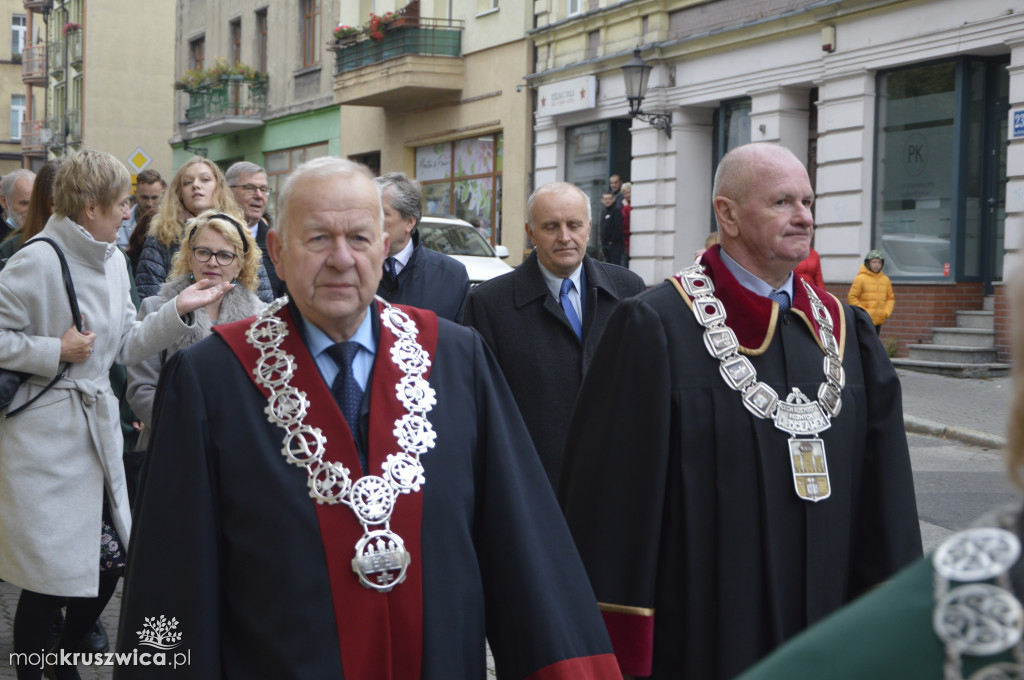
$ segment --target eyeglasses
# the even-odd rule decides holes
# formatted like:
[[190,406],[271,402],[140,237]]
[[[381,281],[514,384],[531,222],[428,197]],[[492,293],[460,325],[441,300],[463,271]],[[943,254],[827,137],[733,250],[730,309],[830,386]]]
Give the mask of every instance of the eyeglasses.
[[191,250],[196,260],[201,263],[205,263],[209,262],[211,258],[215,257],[218,264],[222,266],[229,266],[237,256],[236,254],[224,251],[217,251],[215,252],[203,247],[194,247]]
[[242,188],[247,194],[253,194],[259,192],[267,196],[271,195],[274,191],[268,186],[264,185],[260,186],[251,184],[247,184],[243,185],[228,185],[232,188]]

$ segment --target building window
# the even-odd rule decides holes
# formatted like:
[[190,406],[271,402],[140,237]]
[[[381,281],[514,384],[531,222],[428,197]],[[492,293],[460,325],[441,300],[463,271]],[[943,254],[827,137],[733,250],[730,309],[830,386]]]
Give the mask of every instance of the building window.
[[582,0],[567,0],[567,15],[570,16],[581,13],[581,4]]
[[19,60],[25,48],[26,34],[26,15],[21,15],[15,14],[12,18],[12,59]]
[[320,7],[320,0],[301,0],[303,16],[303,66],[307,67],[319,64],[320,58],[320,24],[321,20]]
[[237,65],[242,61],[241,56],[241,19],[236,19],[230,22],[229,26],[231,58],[232,65]]
[[877,173],[875,205],[876,242],[886,254],[886,271],[891,276],[940,277],[949,275],[953,196],[954,129],[956,105],[956,70],[954,61],[889,72],[879,76],[877,138]]
[[190,41],[189,62],[189,68],[196,69],[202,69],[204,65],[205,37],[200,37]]
[[587,48],[586,59],[595,59],[598,55],[600,40],[600,30],[589,31],[587,35]]
[[503,134],[486,135],[416,148],[416,179],[423,184],[426,214],[454,215],[473,224],[484,237],[494,244],[501,241],[500,207],[503,147]]
[[987,290],[1003,276],[1002,265],[1005,252],[1007,153],[1010,91],[1007,56],[992,58],[969,56],[888,71],[878,74],[872,246],[885,254],[885,272],[891,277],[906,280],[983,281]]
[[20,140],[22,123],[25,119],[26,107],[26,102],[25,95],[21,94],[11,94],[11,100],[10,129],[10,138],[16,140]]
[[256,50],[257,57],[256,61],[258,70],[262,72],[267,72],[267,10],[263,9],[256,12],[255,16],[257,45]]
[[269,152],[264,155],[264,164],[268,180],[268,185],[272,191],[268,199],[267,213],[276,214],[276,201],[279,191],[282,187],[287,176],[302,163],[317,158],[327,156],[329,152],[328,143],[324,142],[317,144]]

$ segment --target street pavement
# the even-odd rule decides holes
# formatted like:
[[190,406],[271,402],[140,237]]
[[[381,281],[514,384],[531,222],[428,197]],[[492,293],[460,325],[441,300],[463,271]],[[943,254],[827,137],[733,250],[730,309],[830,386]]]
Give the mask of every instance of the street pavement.
[[[989,468],[993,456],[1005,446],[1007,416],[1011,389],[1010,378],[972,379],[959,379],[901,370],[899,374],[903,388],[904,419],[908,434],[926,435],[968,445],[981,456],[987,456]],[[19,590],[6,583],[0,583],[0,680],[13,680],[16,676],[9,663],[12,646],[12,626]],[[102,616],[112,642],[116,639],[121,593],[120,586]],[[111,667],[80,667],[84,680],[108,680],[112,673]],[[935,543],[928,538],[941,529],[922,521],[922,531],[926,544]],[[970,469],[972,454],[968,454],[960,464]]]

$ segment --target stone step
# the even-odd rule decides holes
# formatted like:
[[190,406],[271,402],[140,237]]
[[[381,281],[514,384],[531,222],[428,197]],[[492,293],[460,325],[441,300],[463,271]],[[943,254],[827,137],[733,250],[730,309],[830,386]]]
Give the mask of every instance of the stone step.
[[963,328],[974,328],[990,330],[994,329],[994,311],[975,311],[956,311],[956,326]]
[[921,372],[930,373],[959,378],[979,378],[1002,377],[1009,375],[1011,365],[1007,363],[955,363],[910,359],[892,359],[893,365],[899,368]]
[[993,312],[995,308],[995,295],[987,295],[983,297],[983,305],[982,309],[986,311]]
[[978,328],[932,328],[933,343],[939,345],[962,346],[980,348],[994,348],[995,331]]
[[910,359],[951,363],[995,363],[997,359],[997,351],[993,348],[985,348],[965,347],[950,345],[927,344],[908,345]]

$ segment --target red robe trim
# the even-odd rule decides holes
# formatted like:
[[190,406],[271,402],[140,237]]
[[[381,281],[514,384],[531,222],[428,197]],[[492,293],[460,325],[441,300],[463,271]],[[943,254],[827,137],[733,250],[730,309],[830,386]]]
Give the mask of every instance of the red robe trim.
[[[400,494],[390,522],[391,529],[402,538],[411,558],[405,581],[386,594],[363,587],[351,567],[356,543],[364,532],[349,505],[315,505],[327,564],[343,670],[346,680],[396,680],[421,676],[423,632],[421,551],[422,493]],[[346,465],[354,481],[363,475],[354,440],[343,416],[289,313],[287,306],[277,314],[287,323],[289,332],[280,348],[295,357],[295,373],[290,384],[306,393],[309,403],[305,424],[320,428],[327,439],[324,459]],[[397,397],[395,386],[403,375],[391,359],[390,350],[396,338],[383,322],[371,382],[368,453],[370,474],[379,474],[387,455],[400,450],[392,430],[396,419],[406,412]],[[246,340],[245,333],[253,321],[249,320],[213,328],[230,347],[256,385],[268,398],[270,392],[256,383],[253,369],[261,353]],[[438,332],[437,317],[433,312],[400,306],[414,321],[418,329],[417,342],[434,358]],[[282,457],[282,465],[291,467]]]
[[527,676],[526,680],[621,680],[622,675],[614,654],[604,654],[568,659],[551,664]]
[[[778,305],[766,297],[760,296],[744,288],[731,273],[722,260],[719,246],[714,246],[705,251],[701,259],[706,274],[715,285],[714,295],[720,300],[727,311],[726,324],[736,335],[741,347],[739,352],[752,356],[763,354],[768,348],[773,337],[778,316]],[[839,358],[843,358],[845,346],[846,318],[839,301],[825,290],[811,284],[813,289],[828,311],[833,321],[833,333],[839,348]],[[813,315],[809,297],[800,279],[794,278],[792,310],[809,327],[816,342],[823,351],[818,333],[818,324]],[[693,300],[682,290],[680,276],[676,275],[669,279],[681,293],[690,307]]]
[[600,604],[601,612],[622,674],[643,677],[648,676],[652,673],[654,628],[655,620],[653,609]]

